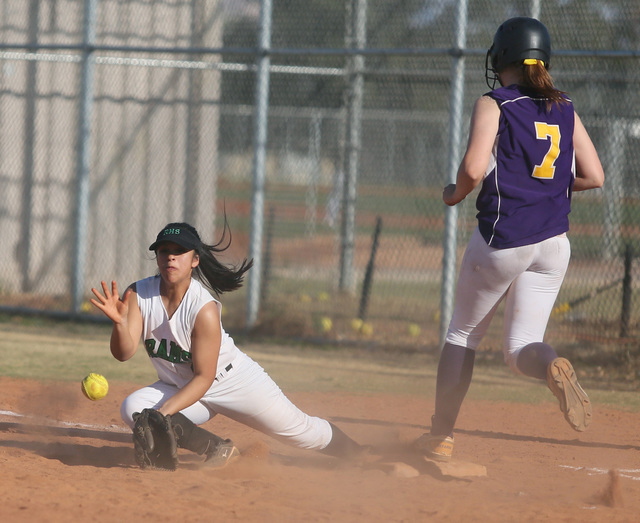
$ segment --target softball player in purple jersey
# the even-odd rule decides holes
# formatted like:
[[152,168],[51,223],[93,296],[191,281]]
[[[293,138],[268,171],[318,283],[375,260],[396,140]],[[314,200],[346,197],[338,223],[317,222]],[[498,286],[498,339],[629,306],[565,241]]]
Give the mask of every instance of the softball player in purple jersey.
[[[572,192],[601,187],[604,181],[604,173],[595,148],[566,93],[555,88],[548,72],[551,50],[549,32],[537,19],[518,17],[506,21],[498,29],[487,55],[486,78],[491,91],[478,99],[473,111],[467,149],[458,171],[456,182],[445,187],[442,197],[446,205],[457,205],[482,181],[482,186],[476,201],[478,225],[471,238],[462,261],[457,286],[455,307],[439,362],[436,386],[436,403],[430,431],[415,442],[416,448],[429,458],[446,461],[452,456],[454,425],[471,381],[476,351],[499,304],[505,301],[503,347],[505,363],[516,373],[544,380],[559,401],[561,411],[573,429],[583,431],[588,427],[592,414],[590,401],[578,382],[572,365],[543,340],[549,317],[566,272],[570,256],[570,244],[567,235]],[[502,85],[495,90],[496,79]]]
[[178,446],[202,455],[209,466],[222,466],[239,453],[231,440],[221,438],[198,426],[219,413],[299,448],[314,449],[335,457],[350,458],[360,454],[363,448],[327,420],[304,413],[288,399],[261,366],[240,350],[221,324],[221,303],[211,295],[210,290],[217,295],[240,288],[245,273],[253,264],[245,260],[239,268],[228,267],[220,263],[214,255],[225,250],[230,242],[221,247],[228,228],[225,220],[224,235],[216,245],[208,245],[202,242],[195,228],[185,223],[171,223],[164,227],[148,250],[155,251],[159,274],[131,284],[121,299],[115,281],[109,287],[105,281],[101,282],[102,292],[94,288],[92,303],[114,322],[110,345],[113,356],[120,361],[126,361],[136,353],[141,340],[158,375],[158,381],[132,393],[122,402],[121,413],[123,420],[133,429],[135,414],[147,408],[158,410],[161,414],[170,416],[176,433]]

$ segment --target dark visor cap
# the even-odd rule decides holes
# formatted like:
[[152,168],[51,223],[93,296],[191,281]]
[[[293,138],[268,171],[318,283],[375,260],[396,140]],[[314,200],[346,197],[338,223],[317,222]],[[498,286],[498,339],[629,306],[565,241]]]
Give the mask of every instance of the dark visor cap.
[[150,251],[155,251],[162,242],[172,242],[179,245],[188,250],[197,250],[199,247],[200,241],[197,235],[192,231],[187,228],[179,227],[167,227],[158,234],[156,240],[149,248]]

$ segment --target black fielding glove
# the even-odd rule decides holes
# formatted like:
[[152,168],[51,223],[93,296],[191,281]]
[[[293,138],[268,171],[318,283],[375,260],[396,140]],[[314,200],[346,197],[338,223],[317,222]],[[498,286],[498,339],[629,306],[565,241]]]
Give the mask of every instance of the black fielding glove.
[[133,413],[133,419],[135,423],[133,431],[134,453],[137,464],[143,469],[176,470],[178,465],[177,440],[170,416],[166,416],[154,409],[145,409],[140,413]]

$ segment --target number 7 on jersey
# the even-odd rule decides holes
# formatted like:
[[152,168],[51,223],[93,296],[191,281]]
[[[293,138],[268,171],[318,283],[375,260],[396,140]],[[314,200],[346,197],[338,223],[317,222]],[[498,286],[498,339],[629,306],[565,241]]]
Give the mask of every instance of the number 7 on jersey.
[[541,164],[535,166],[531,177],[541,179],[553,179],[555,172],[555,163],[560,152],[560,129],[558,125],[554,124],[550,124],[543,122],[535,122],[536,138],[540,140],[549,140],[550,144],[549,148],[542,161]]

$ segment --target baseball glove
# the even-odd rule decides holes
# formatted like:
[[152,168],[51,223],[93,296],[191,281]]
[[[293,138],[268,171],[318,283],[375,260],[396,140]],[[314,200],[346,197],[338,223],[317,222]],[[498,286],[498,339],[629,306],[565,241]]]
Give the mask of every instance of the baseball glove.
[[140,413],[133,413],[133,419],[135,423],[133,431],[134,452],[136,461],[142,469],[176,470],[178,464],[177,445],[177,440],[170,416],[166,416],[154,409],[145,409]]

